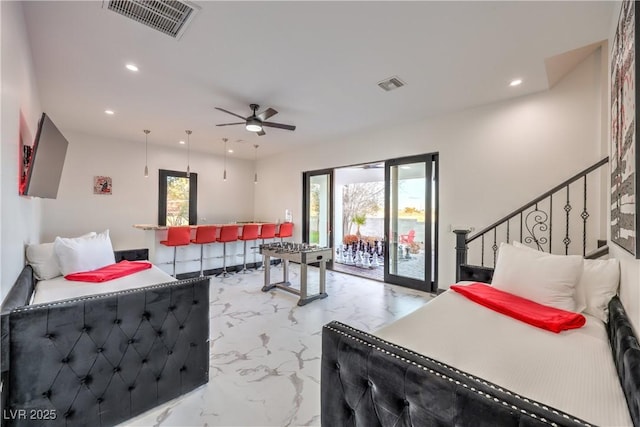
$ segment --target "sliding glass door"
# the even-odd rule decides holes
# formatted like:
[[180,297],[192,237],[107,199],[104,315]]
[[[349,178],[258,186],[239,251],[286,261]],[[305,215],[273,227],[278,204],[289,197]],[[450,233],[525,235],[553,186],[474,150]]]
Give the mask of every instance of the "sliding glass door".
[[437,292],[437,217],[437,154],[427,154],[418,156],[389,160],[385,162],[385,248],[384,281],[429,292]]
[[[303,238],[304,242],[318,245],[322,247],[332,247],[332,211],[333,189],[332,191],[333,169],[317,171],[305,172],[303,176],[304,186]],[[330,269],[331,264],[327,265]]]

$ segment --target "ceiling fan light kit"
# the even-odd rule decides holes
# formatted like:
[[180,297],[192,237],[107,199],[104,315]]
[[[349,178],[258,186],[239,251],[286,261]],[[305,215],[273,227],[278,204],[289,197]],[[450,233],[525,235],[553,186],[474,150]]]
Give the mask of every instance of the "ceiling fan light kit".
[[245,121],[244,122],[240,122],[217,124],[219,126],[239,125],[244,124],[247,131],[256,132],[258,136],[265,135],[264,127],[269,127],[293,131],[297,128],[293,125],[290,125],[266,121],[266,120],[279,112],[272,108],[268,108],[260,113],[256,113],[260,106],[257,104],[250,104],[250,108],[252,109],[252,113],[249,117],[244,117],[240,115],[219,107],[214,107],[217,109],[231,115],[232,115]]
[[249,118],[246,123],[246,130],[250,131],[251,132],[259,132],[262,130],[262,126],[260,121],[256,119],[250,118]]

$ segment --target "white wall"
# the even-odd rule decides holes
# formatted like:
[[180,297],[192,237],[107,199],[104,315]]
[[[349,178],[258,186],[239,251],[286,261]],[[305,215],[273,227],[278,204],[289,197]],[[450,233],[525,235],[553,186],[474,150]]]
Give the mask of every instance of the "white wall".
[[[187,164],[186,147],[160,147],[150,143],[148,153],[149,177],[144,179],[145,146],[143,137],[138,141],[121,141],[61,130],[70,141],[57,200],[43,200],[44,217],[42,227],[42,241],[51,241],[57,236],[74,236],[90,231],[98,231],[109,228],[115,250],[146,247],[143,231],[132,228],[133,224],[156,224],[158,215],[158,169],[185,171]],[[229,155],[227,159],[227,181],[223,182],[223,158],[207,154],[191,152],[190,171],[198,174],[198,223],[224,223],[234,221],[253,220],[253,199],[256,186],[253,182],[253,161],[235,159]],[[94,195],[92,186],[94,175],[112,176],[113,195]]]
[[[440,152],[439,286],[446,289],[455,279],[455,239],[449,228],[449,224],[484,227],[603,157],[601,150],[601,56],[599,51],[588,58],[551,90],[544,92],[390,128],[361,134],[319,146],[309,146],[258,162],[262,180],[260,185],[274,190],[257,192],[255,206],[268,216],[276,217],[287,208],[293,209],[294,222],[300,224],[302,209],[302,171],[312,170],[381,160],[423,153]],[[301,229],[296,227],[295,240],[301,239]]]
[[21,2],[0,2],[1,28],[1,100],[0,198],[0,301],[4,297],[14,282],[24,265],[24,248],[25,244],[38,242],[40,231],[40,200],[18,196],[19,141],[21,136],[28,145],[32,144],[37,127],[37,122],[42,112],[33,70],[30,47],[28,41]]

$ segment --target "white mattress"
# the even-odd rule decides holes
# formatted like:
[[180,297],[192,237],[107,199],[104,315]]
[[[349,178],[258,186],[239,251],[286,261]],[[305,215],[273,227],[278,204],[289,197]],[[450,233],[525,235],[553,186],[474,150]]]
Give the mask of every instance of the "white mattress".
[[449,290],[409,315],[376,332],[377,336],[499,385],[516,393],[543,403],[594,424],[605,426],[632,426],[624,395],[617,376],[604,324],[597,318],[586,315],[586,324],[582,328],[563,332],[558,334],[537,328],[490,310],[467,299],[453,290]]
[[70,281],[61,276],[48,280],[38,281],[32,303],[33,304],[49,302],[90,295],[107,293],[174,281],[174,278],[155,266],[151,268],[120,278],[109,281],[99,283]]

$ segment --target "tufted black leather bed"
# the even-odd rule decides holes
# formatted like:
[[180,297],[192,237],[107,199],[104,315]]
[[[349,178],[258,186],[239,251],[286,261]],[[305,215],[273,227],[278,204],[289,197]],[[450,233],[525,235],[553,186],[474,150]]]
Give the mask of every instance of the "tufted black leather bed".
[[[35,283],[31,266],[26,266],[2,304],[2,426],[108,426],[117,424],[208,382],[209,358],[209,279],[188,279],[113,293],[96,295],[36,305],[28,305]],[[128,258],[126,254],[116,252],[116,260]]]
[[[321,409],[321,424],[326,427],[341,426],[532,426],[584,426],[589,424],[572,416],[517,395],[494,384],[468,374],[450,366],[338,322],[332,322],[324,326],[322,338]],[[640,427],[640,346],[619,298],[614,296],[609,305],[608,334],[614,360],[634,425]],[[476,281],[479,275],[490,278],[491,271],[473,272]]]

